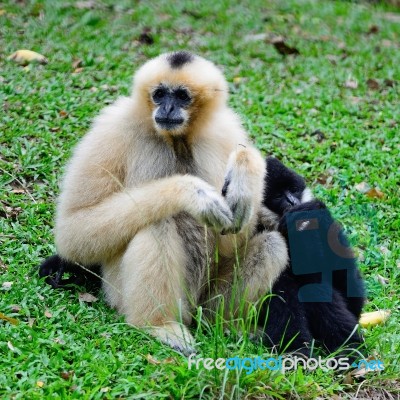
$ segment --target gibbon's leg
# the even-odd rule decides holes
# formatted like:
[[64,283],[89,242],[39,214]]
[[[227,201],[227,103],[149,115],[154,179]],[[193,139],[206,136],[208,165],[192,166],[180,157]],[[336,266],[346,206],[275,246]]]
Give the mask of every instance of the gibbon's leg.
[[187,275],[187,268],[191,261],[191,255],[185,245],[185,241],[181,236],[174,218],[169,218],[139,231],[129,244],[122,258],[120,269],[120,279],[122,291],[121,311],[126,317],[127,322],[135,326],[148,327],[150,333],[162,341],[185,354],[193,353],[194,340],[186,327],[191,321],[191,309],[190,304],[197,302],[196,284],[188,284]]
[[[225,261],[223,265],[216,271],[216,276],[210,283],[210,287],[209,291],[203,300],[206,313],[206,315],[217,311],[223,302],[224,315],[226,319],[241,316],[245,317],[248,303],[254,303],[261,299],[272,286],[275,281],[286,267],[288,260],[287,247],[284,239],[279,232],[263,232],[256,235],[245,245],[245,249],[240,249],[242,254],[238,259],[238,265],[235,265],[235,260]],[[244,306],[243,315],[239,314]]]
[[[362,349],[363,340],[356,329],[358,322],[357,318],[348,310],[345,300],[338,290],[334,289],[332,295],[332,302],[303,302],[312,336],[324,345],[329,352],[334,352],[343,345],[347,349]],[[314,290],[321,290],[321,297],[327,289],[322,286]],[[349,355],[349,351],[346,351],[345,355]]]
[[276,347],[279,352],[291,352],[300,353],[310,358],[310,345],[313,339],[308,324],[306,313],[304,308],[304,304],[300,302],[298,297],[299,285],[289,270],[285,270],[279,277],[273,286],[271,295],[267,297],[261,308],[259,315],[258,324],[262,329],[262,336],[264,345],[268,347]]

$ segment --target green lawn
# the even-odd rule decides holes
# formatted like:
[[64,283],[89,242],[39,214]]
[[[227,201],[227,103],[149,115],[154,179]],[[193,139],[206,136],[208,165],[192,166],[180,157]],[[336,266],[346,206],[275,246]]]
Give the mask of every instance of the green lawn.
[[[0,313],[0,398],[33,399],[193,398],[304,399],[324,398],[331,399],[362,398],[380,399],[399,398],[400,351],[399,306],[400,245],[399,241],[400,123],[400,14],[386,7],[363,2],[316,0],[179,1],[65,1],[5,0],[0,6]],[[79,301],[77,292],[53,291],[37,278],[37,267],[41,260],[54,252],[52,228],[59,179],[73,147],[87,130],[92,119],[101,109],[119,96],[129,94],[133,71],[146,60],[163,52],[186,48],[212,60],[223,68],[231,87],[230,104],[240,115],[259,148],[266,154],[274,154],[306,177],[317,195],[325,201],[346,227],[357,249],[369,292],[366,310],[389,309],[393,312],[386,324],[363,330],[370,354],[384,361],[385,369],[382,373],[368,373],[363,380],[346,380],[341,373],[301,370],[286,372],[257,371],[247,375],[245,371],[189,370],[185,358],[127,325],[101,298],[93,304]],[[265,349],[233,333],[227,337],[217,327],[194,332],[203,357],[266,356]],[[22,67],[6,58],[18,49],[34,49],[48,58],[49,64]],[[279,34],[301,53],[297,56],[282,57],[267,40]],[[383,193],[383,197],[369,196],[362,192],[362,182]],[[154,42],[149,45],[138,39],[148,26]]]

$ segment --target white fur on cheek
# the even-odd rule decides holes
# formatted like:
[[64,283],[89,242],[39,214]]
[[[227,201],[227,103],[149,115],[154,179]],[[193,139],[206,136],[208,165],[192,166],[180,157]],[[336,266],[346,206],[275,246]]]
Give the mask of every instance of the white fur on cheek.
[[307,188],[303,191],[301,199],[301,203],[304,203],[310,201],[314,199],[314,197],[310,189],[308,188]]

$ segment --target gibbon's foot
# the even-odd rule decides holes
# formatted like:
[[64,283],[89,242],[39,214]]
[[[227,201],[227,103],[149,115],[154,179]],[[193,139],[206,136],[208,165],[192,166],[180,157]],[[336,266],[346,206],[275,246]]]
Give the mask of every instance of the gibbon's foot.
[[194,191],[196,201],[193,201],[193,195],[189,198],[185,205],[189,213],[202,223],[219,231],[225,228],[231,227],[233,222],[233,216],[230,208],[223,197],[210,185],[201,179],[192,176],[189,183],[190,191]]
[[185,325],[177,322],[171,322],[167,323],[160,327],[152,327],[147,330],[150,334],[171,347],[175,350],[181,353],[186,356],[188,356],[191,354],[196,353],[195,347],[195,342],[193,337],[188,330]]

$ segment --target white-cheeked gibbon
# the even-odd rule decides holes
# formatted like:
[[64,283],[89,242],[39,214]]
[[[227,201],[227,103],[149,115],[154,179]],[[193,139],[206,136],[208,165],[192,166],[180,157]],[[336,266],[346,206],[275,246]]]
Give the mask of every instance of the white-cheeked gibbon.
[[57,207],[55,234],[57,251],[62,259],[86,265],[101,264],[106,301],[125,316],[128,323],[138,327],[148,328],[151,334],[183,353],[191,353],[194,340],[187,328],[195,308],[200,305],[211,313],[221,306],[226,317],[236,316],[241,302],[248,304],[260,300],[286,267],[288,259],[286,242],[279,232],[257,232],[256,228],[264,193],[265,161],[251,143],[238,117],[227,105],[228,86],[220,70],[211,62],[187,52],[181,51],[161,55],[147,62],[136,72],[131,96],[118,99],[114,104],[105,108],[95,120],[92,127],[77,146],[67,167]]

